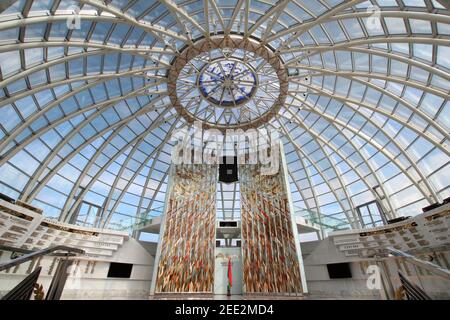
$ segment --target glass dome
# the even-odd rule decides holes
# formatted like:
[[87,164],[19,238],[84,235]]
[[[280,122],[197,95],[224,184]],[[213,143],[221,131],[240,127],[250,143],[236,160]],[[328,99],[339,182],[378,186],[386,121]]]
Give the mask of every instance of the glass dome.
[[[35,204],[53,219],[129,230],[146,219],[162,214],[172,150],[171,132],[192,125],[192,120],[202,120],[211,126],[276,129],[281,133],[288,167],[293,202],[300,215],[317,218],[330,229],[354,228],[378,223],[373,212],[381,209],[388,218],[415,215],[428,204],[438,202],[450,196],[450,21],[448,1],[402,0],[353,1],[333,0],[250,0],[159,0],[39,0],[7,0],[0,3],[0,193]],[[239,207],[238,186],[221,185],[218,189],[219,215],[226,215]],[[88,220],[94,215],[101,217],[96,221]]]

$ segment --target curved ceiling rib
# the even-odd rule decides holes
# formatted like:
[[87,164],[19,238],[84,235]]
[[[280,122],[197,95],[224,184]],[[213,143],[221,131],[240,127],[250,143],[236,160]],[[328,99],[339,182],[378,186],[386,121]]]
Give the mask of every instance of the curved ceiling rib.
[[[338,179],[340,187],[345,192],[346,199],[342,199],[338,196],[333,187],[328,183],[328,179],[321,174],[320,168],[315,167],[324,181],[325,181],[328,186],[337,200],[341,205],[351,226],[354,228],[363,227],[355,221],[359,221],[356,216],[349,216],[349,212],[356,214],[356,209],[346,189],[345,188],[341,178],[330,160],[319,143],[318,145],[324,156],[330,164]],[[297,151],[301,151],[300,147],[292,138],[285,127],[285,125],[280,122],[279,123],[281,126],[283,131],[294,146],[296,147]],[[311,163],[315,163],[307,154],[303,153],[301,154]],[[344,203],[349,202],[349,207]]]
[[[78,199],[74,200],[76,190],[79,186],[82,180],[87,174],[89,168],[94,164],[95,160],[90,162],[82,171],[76,184],[77,188],[73,188],[72,191],[67,200],[70,201],[75,201],[71,206],[72,211],[66,212],[63,211],[64,216],[62,220],[67,220],[73,213],[77,208],[78,204],[82,201],[83,197],[90,187],[109,166],[111,164],[126,150],[128,149],[128,144],[121,149],[103,166],[100,169],[76,198]],[[164,122],[168,120],[162,120],[163,116],[169,109],[162,112],[149,130],[150,131],[160,125],[162,121]],[[133,140],[129,142],[130,146],[141,138],[146,136],[147,132],[144,132],[136,136]],[[108,146],[108,144],[105,140],[105,143],[100,147],[102,150]],[[100,154],[98,151],[96,154]],[[107,141],[110,142],[111,140]]]
[[[354,228],[359,228],[361,225],[358,223],[359,221],[356,216],[356,210],[351,210],[353,206],[351,205],[351,201],[347,200],[343,201],[337,194],[321,171],[317,166],[305,152],[303,152],[299,145],[294,141],[289,133],[285,127],[281,122],[278,122],[281,127],[283,132],[288,139],[296,148],[296,152],[300,154],[304,158],[310,162],[315,169],[331,191],[343,210],[345,214],[350,225]],[[345,205],[346,202],[350,205]],[[352,216],[348,213],[351,212]]]
[[[408,64],[408,65],[417,67],[431,73],[432,74],[437,75],[445,79],[450,81],[450,75],[446,72],[435,67],[426,64],[420,61],[409,58],[404,57],[400,55],[373,49],[348,47],[344,49],[338,49],[337,51],[341,50],[351,52],[366,53],[370,55],[382,56],[390,59],[399,61]],[[305,65],[294,65],[293,68],[305,68]],[[324,49],[319,51],[321,52],[328,51],[328,49]],[[448,43],[450,47],[450,40]],[[332,49],[329,50],[332,51]]]
[[[163,146],[166,143],[171,139],[171,134],[172,132],[175,128],[177,123],[175,121],[171,126],[166,136],[162,141],[158,147],[158,148],[154,149],[145,159],[139,167],[135,171],[133,175],[129,180],[128,182],[119,195],[108,215],[105,220],[104,225],[108,225],[109,222],[113,213],[116,211],[117,207],[125,194],[132,184],[136,177],[141,171],[149,160],[153,158]],[[105,208],[109,208],[106,205]]]
[[[354,171],[358,175],[359,179],[365,183],[367,187],[371,192],[375,199],[378,199],[382,204],[382,200],[373,190],[373,186],[369,185],[362,174],[359,172],[358,168],[351,164],[349,160],[345,155],[341,153],[339,149],[334,146],[329,142],[325,141],[325,139],[319,134],[315,133],[312,129],[308,129],[302,122],[297,115],[288,109],[286,109],[294,119],[297,125],[302,126],[306,130],[316,139],[318,143],[321,142],[331,149],[345,161]],[[392,218],[395,216],[394,213],[395,212],[389,199],[389,195],[386,191],[374,170],[370,162],[366,162],[372,175],[373,175],[376,180],[377,184],[382,189],[383,195],[387,200],[389,208],[387,214]],[[358,147],[349,139],[344,135],[343,135],[347,143],[351,145],[355,153],[357,153],[361,159],[365,159]],[[329,122],[336,130],[336,135],[341,134],[339,129],[334,122]],[[308,106],[308,111],[313,112],[319,115],[321,114],[317,112]],[[336,173],[337,177],[341,180],[340,176],[336,168],[333,166]],[[345,184],[341,181],[342,188],[345,190]],[[348,196],[348,198],[352,204],[352,199]],[[331,159],[328,159],[330,163],[333,163]],[[326,156],[327,152],[323,151]]]
[[[114,129],[112,135],[111,139],[120,132],[120,130],[126,126],[129,121],[140,115],[157,109],[158,107],[152,108],[148,108],[149,104],[145,108],[119,121],[110,127],[107,127],[91,137],[78,147],[71,153],[64,158],[64,160],[57,164],[57,166],[41,180],[36,188],[31,191],[37,181],[44,170],[46,170],[48,165],[62,148],[64,147],[64,143],[67,139],[66,137],[52,152],[43,163],[37,173],[30,181],[28,185],[24,190],[22,198],[31,201],[45,185],[58,170],[60,168],[80,151],[98,138],[112,129]],[[164,113],[168,111],[167,105],[159,107],[164,108]],[[71,134],[71,135],[75,135],[76,131]],[[106,143],[104,147],[108,146]]]
[[[435,138],[425,134],[420,129],[398,117],[394,114],[392,114],[374,106],[369,105],[369,104],[332,93],[327,90],[313,86],[303,84],[304,86],[309,88],[315,92],[319,92],[320,94],[343,102],[351,108],[353,109],[352,105],[357,105],[381,114],[398,122],[414,131],[432,143],[437,147],[442,149],[446,154],[450,155],[448,146],[444,144]],[[429,121],[430,126],[434,126],[438,132],[439,132],[448,140],[450,140],[450,136],[447,130],[430,118],[425,114],[411,105],[411,104],[392,93],[369,82],[364,81],[351,77],[345,77],[351,79],[351,80],[363,83],[367,86],[375,89],[381,92],[387,96],[407,107],[413,112],[417,113],[424,118]]]
[[160,63],[166,66],[170,66],[170,65],[161,60],[157,60],[149,54],[173,55],[177,54],[168,49],[164,50],[156,48],[147,47],[123,46],[119,46],[108,44],[108,45],[86,41],[76,41],[72,40],[66,41],[60,41],[52,40],[54,41],[38,42],[25,42],[13,44],[7,44],[0,46],[0,53],[17,50],[23,50],[41,48],[46,48],[63,47],[67,48],[74,47],[86,49],[90,49],[90,48],[102,50],[105,52],[115,52],[135,55],[149,60],[153,60],[157,63]]
[[[64,116],[60,119],[54,121],[48,126],[44,127],[28,137],[14,148],[8,150],[7,154],[3,154],[0,160],[0,165],[1,165],[8,161],[28,144],[35,139],[41,136],[50,130],[67,121],[74,117],[82,115],[91,110],[98,109],[90,115],[80,124],[79,124],[77,129],[72,131],[71,134],[65,137],[66,140],[70,140],[70,138],[76,134],[86,125],[92,120],[103,113],[106,109],[114,107],[116,103],[126,99],[151,94],[151,92],[140,92],[156,85],[153,84],[131,92],[127,95],[115,98],[99,103],[94,103],[79,110]],[[18,135],[22,132],[20,131],[15,131],[5,139],[5,147]],[[165,92],[158,90],[157,94],[162,97],[155,98],[154,102],[157,102],[165,96]],[[39,118],[40,112],[36,113],[36,118]],[[64,142],[61,143],[61,149],[64,145]],[[58,150],[57,146],[54,150]]]
[[[333,121],[352,132],[354,134],[362,138],[367,141],[375,147],[382,153],[399,167],[402,171],[416,186],[423,194],[425,198],[431,202],[439,200],[435,192],[415,163],[409,156],[405,150],[381,128],[366,116],[357,110],[353,110],[367,121],[374,126],[387,137],[389,137],[391,142],[405,157],[421,178],[422,183],[426,186],[426,190],[420,185],[420,181],[416,181],[412,175],[408,172],[409,170],[402,165],[402,163],[397,160],[397,157],[393,156],[380,145],[368,136],[366,138],[365,134],[358,129],[353,127],[351,124],[343,122],[342,121],[322,113],[321,116],[329,121]],[[315,110],[309,103],[294,96],[295,99],[300,101],[311,109],[315,111]],[[343,102],[348,105],[345,101],[347,99],[341,99],[331,94],[327,96]],[[322,96],[324,93],[322,90],[321,92]]]
[[[439,22],[448,24],[450,20],[448,16],[425,12],[397,11],[389,11],[379,10],[380,17],[392,17],[403,18],[422,19],[429,20],[435,22]],[[291,33],[295,33],[298,37],[300,32],[304,32],[312,27],[318,23],[312,21],[309,26],[306,22],[305,24],[290,28],[283,31],[279,32],[272,36],[268,38],[269,43],[270,42],[278,38],[286,35]],[[354,18],[365,18],[373,16],[373,10],[367,10],[363,12],[344,13],[344,14],[327,16],[324,20],[331,21],[336,20],[340,20]],[[361,2],[360,0],[355,2]]]
[[[425,133],[415,126],[410,124],[397,116],[379,108],[377,106],[373,106],[367,103],[368,102],[363,103],[357,100],[352,99],[332,93],[327,90],[314,86],[304,85],[309,88],[316,93],[335,99],[344,103],[352,109],[356,109],[351,105],[355,105],[363,107],[374,112],[379,113],[391,119],[396,121],[409,128],[418,134],[432,143],[437,147],[450,156],[450,151],[448,146],[444,144],[436,138],[430,135]],[[436,130],[440,131],[446,139],[450,139],[444,128],[440,127],[437,127]],[[351,78],[353,81],[362,82],[358,79]],[[434,121],[430,120],[430,125]],[[394,95],[390,96],[394,98]],[[363,82],[366,84],[368,82]],[[404,106],[403,102],[401,102]]]
[[[64,213],[68,212],[66,215],[71,216],[71,210],[69,213],[68,209],[71,201],[79,187],[83,179],[87,173],[94,164],[99,156],[100,156],[102,152],[108,145],[116,136],[116,135],[120,134],[121,129],[126,126],[126,121],[125,124],[120,127],[111,134],[102,144],[98,149],[95,155],[90,159],[88,163],[82,171],[77,180],[74,187],[73,186],[72,191],[66,201],[62,211]],[[170,110],[166,109],[158,116],[153,125],[148,130],[150,131],[155,128],[158,123],[163,119],[166,112]],[[138,138],[136,142],[134,142],[134,146],[131,151],[133,153],[139,145],[145,136],[144,134]],[[116,154],[120,155],[121,153],[120,151]],[[133,145],[130,142],[129,145]],[[79,198],[82,198],[81,194]],[[125,149],[128,147],[124,147]]]
[[[95,55],[101,55],[107,53],[105,52],[89,51],[78,54],[75,54],[58,59],[53,60],[49,62],[36,66],[21,72],[13,76],[9,77],[2,81],[0,81],[0,87],[4,88],[5,87],[12,83],[33,73],[46,69],[50,68],[50,67],[58,64],[67,62],[74,59],[83,58]],[[158,67],[149,67],[143,71],[147,71],[162,70]]]
[[[354,0],[293,0],[267,1],[233,0],[222,2],[215,0],[196,0],[185,2],[175,0],[51,1],[3,1],[0,10],[0,111],[6,115],[0,122],[0,192],[42,206],[47,214],[62,221],[72,221],[84,200],[104,208],[99,226],[112,227],[120,217],[131,221],[130,225],[143,219],[162,203],[167,184],[172,132],[177,128],[190,126],[171,104],[168,95],[171,82],[168,71],[181,52],[203,38],[242,35],[270,48],[283,61],[288,73],[288,95],[282,108],[259,127],[276,129],[282,133],[296,205],[319,213],[322,217],[355,227],[365,226],[356,208],[374,199],[383,204],[387,218],[415,214],[422,207],[450,196],[450,121],[446,115],[450,110],[450,14],[447,2],[440,0],[398,0],[394,2]],[[202,107],[193,98],[195,87],[180,95],[188,107],[194,106],[208,123],[220,122],[236,115]],[[259,117],[275,98],[278,81],[265,79],[260,85],[268,90],[249,113]],[[79,6],[80,30],[64,30],[64,24],[74,18],[74,5]],[[380,22],[375,31],[366,20],[374,18],[374,9]],[[222,190],[222,214],[236,207],[226,207]],[[382,58],[386,69],[376,65]],[[196,66],[192,76],[200,72],[200,66]],[[262,64],[254,69],[261,74]]]

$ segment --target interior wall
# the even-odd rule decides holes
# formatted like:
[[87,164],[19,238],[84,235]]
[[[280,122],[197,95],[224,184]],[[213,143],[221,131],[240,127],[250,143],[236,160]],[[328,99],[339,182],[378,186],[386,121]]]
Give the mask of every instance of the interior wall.
[[[385,295],[383,291],[376,288],[370,289],[371,285],[368,285],[369,277],[374,273],[368,267],[375,264],[374,260],[369,261],[356,257],[347,257],[341,252],[337,248],[328,237],[323,240],[305,243],[301,243],[304,260],[306,277],[311,298],[356,299],[384,299]],[[392,257],[384,261],[388,273],[394,290],[400,287],[400,283],[398,271],[402,272],[408,279],[411,282],[417,285],[421,288],[433,299],[450,299],[450,281],[434,275],[422,268],[415,267],[411,264]],[[327,268],[327,264],[334,263],[342,263],[348,261],[353,278],[343,279],[330,279]],[[434,263],[446,268],[450,259],[450,252],[430,252],[431,255],[435,256]]]
[[[68,271],[69,275],[67,279],[61,299],[148,299],[150,292],[152,269],[153,271],[153,258],[134,238],[129,238],[109,260],[103,261],[86,257],[74,258],[74,262]],[[46,294],[60,258],[48,256],[28,263],[23,264],[0,273],[0,296],[4,295],[21,281],[32,271],[40,265],[42,268],[38,283],[43,285],[45,295]],[[128,263],[133,264],[131,275],[129,279],[115,278],[107,278],[109,267],[111,262]],[[0,257],[0,262],[5,262],[11,260],[11,252],[3,251]]]

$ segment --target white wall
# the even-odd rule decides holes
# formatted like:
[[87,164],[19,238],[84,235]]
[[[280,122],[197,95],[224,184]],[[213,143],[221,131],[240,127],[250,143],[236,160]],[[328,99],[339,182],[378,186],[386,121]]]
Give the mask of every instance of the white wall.
[[[337,248],[329,238],[320,241],[310,242],[301,244],[305,267],[306,277],[311,298],[360,299],[381,299],[385,295],[378,289],[371,290],[367,284],[367,280],[369,276],[367,268],[370,265],[374,265],[375,261],[369,261],[356,257],[347,257],[341,252]],[[399,262],[392,257],[385,261],[394,289],[397,289],[400,285],[400,281],[398,275],[398,271],[402,272],[410,281],[416,284],[434,299],[450,299],[450,281],[431,274],[425,270],[417,269],[418,277],[415,269],[412,264]],[[328,273],[327,264],[334,263],[341,263],[349,261],[352,274],[352,278],[346,279],[330,279]],[[437,254],[440,258],[439,263],[443,265],[450,260],[450,252],[442,252]],[[439,264],[435,260],[434,263]]]
[[[68,278],[61,299],[148,299],[150,290],[152,270],[153,270],[153,257],[134,239],[131,238],[126,241],[111,258],[106,261],[91,260],[87,257],[82,257],[76,258],[74,263],[69,270],[70,274]],[[27,270],[29,267],[29,263],[25,263],[15,270],[12,268],[9,273],[3,272],[0,273],[0,295],[2,296],[16,285],[27,276]],[[39,264],[42,268],[41,274],[38,283],[42,284],[46,293],[51,282],[52,276],[56,269],[55,257],[45,257],[40,260]],[[111,278],[107,278],[110,262],[132,263],[133,267],[130,279]],[[0,261],[4,262],[10,260],[10,252],[3,252]],[[52,262],[54,265],[52,269]]]
[[305,265],[306,277],[311,298],[325,298],[329,297],[335,299],[350,299],[348,298],[357,299],[381,299],[380,292],[377,290],[371,290],[367,288],[367,276],[361,273],[358,263],[351,263],[350,267],[352,274],[352,278],[346,279],[330,279],[328,274],[327,265]]

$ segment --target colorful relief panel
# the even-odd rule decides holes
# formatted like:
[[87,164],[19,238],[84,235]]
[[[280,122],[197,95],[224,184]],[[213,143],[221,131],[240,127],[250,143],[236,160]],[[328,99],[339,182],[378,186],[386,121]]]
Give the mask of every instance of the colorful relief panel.
[[244,293],[278,293],[295,294],[302,293],[302,288],[298,257],[292,225],[290,209],[283,177],[282,166],[277,174],[271,175],[261,175],[258,165],[241,165],[240,169],[242,236],[243,271]]
[[171,186],[166,209],[163,235],[160,244],[160,257],[158,265],[157,277],[155,293],[209,293],[213,293],[215,229],[217,167],[209,165],[174,165],[171,170]]

